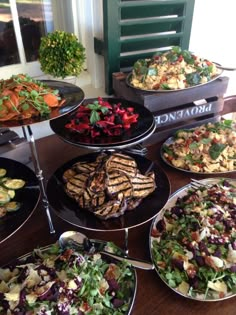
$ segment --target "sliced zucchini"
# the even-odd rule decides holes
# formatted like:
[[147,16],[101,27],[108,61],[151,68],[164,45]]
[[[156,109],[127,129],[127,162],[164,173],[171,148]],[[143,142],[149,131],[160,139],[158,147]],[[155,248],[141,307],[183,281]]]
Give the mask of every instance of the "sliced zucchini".
[[0,176],[1,178],[5,176],[7,172],[6,169],[2,168],[0,168]]
[[13,212],[19,210],[21,206],[21,203],[16,201],[10,201],[12,202],[7,202],[9,203],[5,204],[6,211],[9,212]]
[[25,184],[25,181],[21,179],[9,179],[7,180],[2,183],[5,188],[10,189],[18,189],[22,188]]
[[15,190],[8,189],[3,187],[4,186],[0,186],[0,192],[3,192],[8,193],[8,194],[11,200],[12,199],[15,197]]
[[1,191],[6,192],[9,190],[7,189],[2,186],[0,186],[0,192],[3,192]]
[[6,203],[10,201],[10,197],[7,191],[6,192],[4,191],[0,191],[0,205],[6,204]]
[[10,197],[12,200],[15,196],[15,190],[9,189],[7,190],[9,197],[10,195]]
[[4,183],[6,180],[11,179],[8,177],[1,177],[0,180],[0,184]]

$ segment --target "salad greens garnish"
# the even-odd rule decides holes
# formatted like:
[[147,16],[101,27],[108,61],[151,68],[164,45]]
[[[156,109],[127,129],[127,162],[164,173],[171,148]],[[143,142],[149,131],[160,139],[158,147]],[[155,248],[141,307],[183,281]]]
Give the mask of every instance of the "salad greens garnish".
[[[69,248],[63,250],[56,244],[46,249],[36,249],[31,256],[17,262],[11,269],[5,268],[0,269],[1,289],[0,310],[0,314],[16,314],[19,310],[23,314],[28,314],[32,309],[35,314],[43,314],[47,315],[51,314],[72,315],[84,314],[91,315],[118,315],[127,314],[131,304],[135,288],[135,279],[134,273],[126,262],[120,262],[104,260],[99,253],[91,254],[79,252],[77,250]],[[14,300],[11,297],[14,291]]]
[[221,173],[236,170],[236,124],[231,120],[222,119],[222,120],[215,122],[204,124],[191,129],[180,129],[175,132],[174,136],[166,141],[163,145],[163,156],[169,163],[175,167],[191,171],[195,173],[214,173],[218,172]]
[[209,149],[209,154],[213,160],[216,160],[220,155],[226,147],[226,144],[216,143],[214,144],[212,144]]
[[101,105],[98,101],[94,101],[94,103],[86,105],[85,107],[91,110],[90,115],[90,122],[91,124],[95,124],[96,122],[100,120],[99,110],[101,112],[105,115],[109,110],[107,107]]
[[156,219],[153,225],[151,233],[151,248],[152,256],[160,277],[172,288],[184,295],[200,300],[210,300],[226,298],[236,293],[236,250],[235,231],[236,227],[235,216],[236,205],[235,200],[236,188],[232,180],[220,179],[210,183],[207,187],[203,185],[198,189],[195,189],[186,187],[181,193],[181,197],[177,197],[170,201],[170,206],[163,211],[163,216]]
[[[61,98],[59,94],[59,90],[51,88],[42,82],[34,79],[26,74],[20,74],[18,75],[12,75],[10,79],[4,80],[0,80],[0,116],[2,120],[21,119],[28,118],[39,115],[43,117],[48,117],[52,110],[52,108],[61,106],[62,104]],[[12,115],[13,111],[15,115]]]
[[215,64],[206,59],[198,57],[191,52],[187,50],[182,49],[178,46],[174,46],[169,50],[156,52],[152,57],[144,59],[139,59],[133,64],[132,76],[129,80],[133,86],[144,90],[175,90],[187,88],[208,82],[219,74],[219,72]]
[[200,83],[201,79],[201,75],[197,72],[192,72],[194,73],[190,73],[186,74],[186,79],[187,83],[191,86],[198,85]]

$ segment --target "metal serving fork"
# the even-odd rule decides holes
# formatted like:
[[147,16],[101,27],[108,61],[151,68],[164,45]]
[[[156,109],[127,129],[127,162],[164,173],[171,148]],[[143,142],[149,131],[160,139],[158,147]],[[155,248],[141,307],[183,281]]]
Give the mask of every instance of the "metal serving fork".
[[202,182],[202,181],[191,178],[191,180],[190,184],[192,188],[197,189],[201,188],[202,187],[210,188],[212,185],[213,184],[209,184]]

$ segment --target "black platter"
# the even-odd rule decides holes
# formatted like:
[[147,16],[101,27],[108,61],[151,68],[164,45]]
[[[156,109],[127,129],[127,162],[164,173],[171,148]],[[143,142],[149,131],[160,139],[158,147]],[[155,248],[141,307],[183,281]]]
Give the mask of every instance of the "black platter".
[[34,172],[29,168],[20,162],[5,158],[0,157],[0,167],[5,168],[7,171],[6,177],[22,179],[26,182],[24,187],[16,191],[16,195],[13,200],[15,200],[21,203],[21,208],[15,212],[7,213],[4,217],[0,218],[0,244],[9,237],[19,229],[30,217],[34,211],[39,201],[40,196],[40,192],[38,180]]
[[42,116],[38,115],[27,119],[18,120],[0,121],[0,127],[16,127],[29,125],[49,120],[62,116],[76,109],[84,99],[84,93],[82,89],[75,85],[66,82],[53,80],[41,80],[42,83],[44,83],[51,88],[55,90],[59,90],[59,93],[62,99],[66,99],[64,103],[61,107],[52,108],[50,114],[46,116]]
[[[151,135],[155,130],[156,126],[154,117],[152,113],[144,106],[127,100],[115,98],[103,98],[104,101],[107,101],[111,104],[116,104],[120,102],[122,103],[122,107],[134,107],[135,113],[139,113],[138,123],[131,125],[131,128],[123,133],[122,135],[113,137],[109,136],[102,136],[94,138],[94,139],[88,136],[85,136],[75,131],[72,131],[65,127],[65,126],[70,120],[74,118],[76,114],[76,110],[67,115],[59,117],[51,121],[50,122],[50,126],[53,131],[64,141],[74,145],[91,149],[95,150],[100,149],[104,149],[117,148],[121,149],[126,148],[129,146],[133,146],[143,141]],[[93,103],[97,98],[95,99],[87,99],[82,103],[83,105]]]
[[75,226],[84,228],[90,230],[104,231],[115,230],[121,230],[138,226],[152,219],[165,205],[168,199],[170,192],[170,184],[168,178],[162,169],[160,168],[153,162],[144,157],[133,154],[128,154],[136,160],[138,168],[143,174],[147,171],[154,171],[156,180],[156,188],[154,192],[147,197],[143,199],[139,206],[137,206],[134,210],[125,212],[125,214],[119,217],[106,220],[102,220],[96,217],[91,213],[86,210],[81,209],[75,201],[67,195],[64,189],[64,182],[62,178],[64,171],[70,168],[75,163],[79,161],[84,161],[91,162],[95,160],[99,153],[92,153],[78,157],[66,163],[56,170],[52,177],[49,179],[46,190],[49,203],[57,216]]

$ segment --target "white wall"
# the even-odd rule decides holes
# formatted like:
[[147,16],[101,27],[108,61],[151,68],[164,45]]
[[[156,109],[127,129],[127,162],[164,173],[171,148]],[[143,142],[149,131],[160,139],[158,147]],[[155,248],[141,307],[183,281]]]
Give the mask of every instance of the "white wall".
[[[236,60],[234,35],[233,33],[236,29],[236,18],[235,14],[236,6],[235,0],[225,0],[223,4],[220,0],[195,0],[195,5],[189,50],[200,56],[219,63],[225,66],[236,67]],[[103,57],[94,54],[93,45],[93,37],[102,38],[103,31],[102,26],[102,0],[77,0],[79,3],[80,14],[77,15],[80,17],[80,26],[82,26],[82,32],[81,36],[87,47],[87,52],[89,59],[87,62],[89,72],[91,76],[92,85],[88,87],[87,83],[79,86],[85,91],[85,97],[104,96],[104,76]],[[224,75],[230,77],[227,95],[236,95],[236,71],[224,71]],[[52,132],[48,126],[48,122],[41,124],[37,124],[32,127],[35,132],[35,137],[40,138]],[[16,131],[21,132],[20,127]],[[83,14],[84,18],[82,19]]]
[[[193,21],[189,49],[198,55],[204,57],[228,67],[236,67],[236,56],[235,52],[236,40],[234,40],[234,32],[236,29],[236,18],[235,14],[236,10],[236,0],[226,0],[223,2],[219,0],[195,0],[195,4]],[[92,24],[91,20],[93,20],[93,29],[90,33],[91,36],[96,36],[101,39],[103,35],[102,24],[103,26],[102,11],[102,0],[85,0],[90,2],[92,10],[91,14],[94,18],[87,20],[88,26]],[[94,61],[91,64],[93,68],[89,67],[89,71],[92,75],[92,81],[96,87],[104,87],[103,58],[100,56],[94,55],[90,49],[89,54],[89,58]],[[223,75],[230,77],[228,89],[226,94],[231,95],[236,94],[236,71],[224,71]]]
[[[235,52],[236,42],[235,38],[236,22],[236,4],[235,0],[225,0],[224,2],[217,0],[195,0],[195,4],[193,21],[191,35],[189,50],[194,52],[195,54],[229,67],[236,67],[236,56]],[[230,77],[227,95],[236,95],[236,71],[224,71],[223,75]]]

